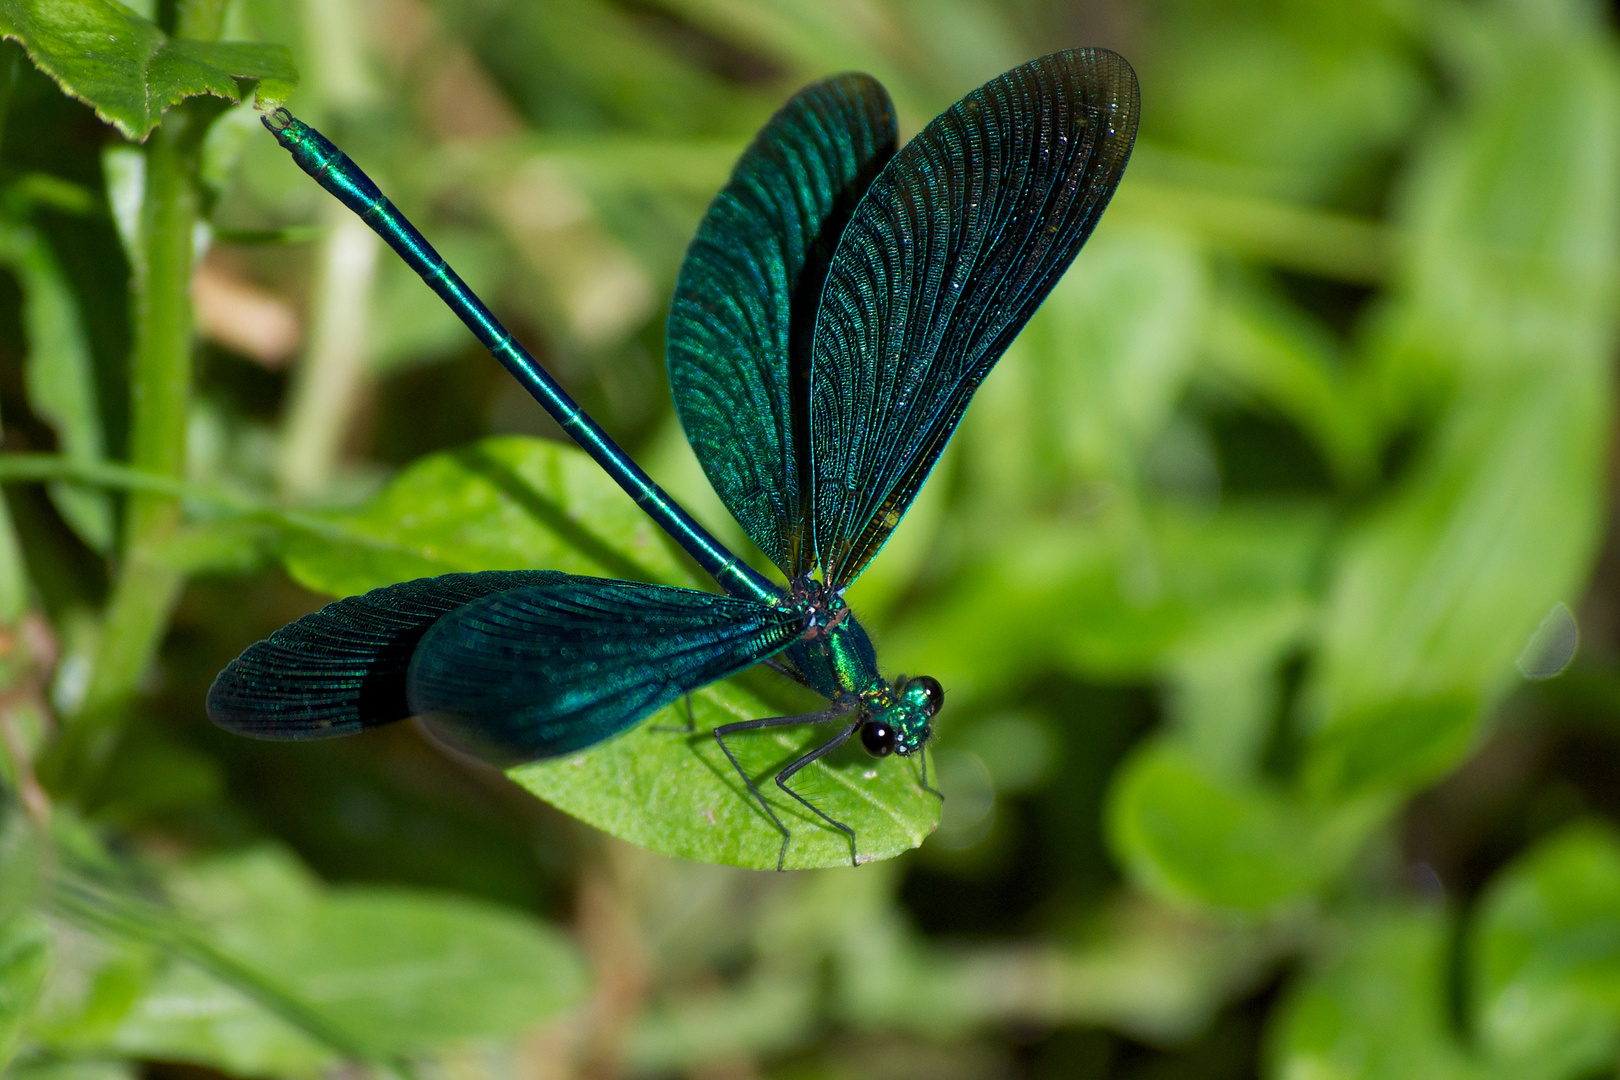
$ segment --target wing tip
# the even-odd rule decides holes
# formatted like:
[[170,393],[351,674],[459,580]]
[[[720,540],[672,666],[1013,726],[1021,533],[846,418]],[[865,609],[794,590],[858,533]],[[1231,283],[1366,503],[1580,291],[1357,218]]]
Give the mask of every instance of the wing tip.
[[296,635],[297,622],[251,645],[215,677],[203,703],[210,721],[230,733],[277,742],[304,742],[313,738],[335,738],[406,718],[404,672],[383,664],[354,665],[351,657],[324,657]]
[[255,678],[245,652],[218,674],[210,687],[205,700],[205,710],[211,722],[221,729],[250,738],[274,741],[303,741],[336,737],[358,733],[366,727],[353,703],[335,700],[330,693],[320,694],[290,690],[284,679],[270,689],[265,687],[265,679]]

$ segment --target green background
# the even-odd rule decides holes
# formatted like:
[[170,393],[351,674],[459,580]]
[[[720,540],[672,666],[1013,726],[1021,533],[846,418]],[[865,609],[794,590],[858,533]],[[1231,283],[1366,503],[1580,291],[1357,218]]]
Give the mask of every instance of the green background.
[[[1620,288],[1620,57],[1610,8],[1574,0],[175,0],[0,0],[0,884],[0,1067],[17,1080],[355,1076],[464,1080],[634,1077],[1396,1080],[1612,1077],[1620,1060],[1620,565],[1614,542],[1613,364]],[[663,316],[686,240],[750,135],[797,86],[836,70],[865,69],[891,89],[905,137],[978,83],[1034,56],[1079,44],[1114,47],[1140,72],[1144,120],[1135,158],[1097,234],[992,375],[896,536],[850,593],[890,675],[928,672],[948,688],[932,755],[942,814],[904,761],[844,755],[806,772],[803,790],[855,827],[872,862],[849,869],[839,836],[799,818],[789,872],[773,874],[777,841],[700,732],[729,718],[799,710],[803,697],[756,672],[696,696],[694,739],[673,711],[597,751],[506,775],[441,753],[411,724],[329,743],[259,744],[212,729],[201,706],[210,678],[244,646],[337,595],[448,570],[538,567],[691,584],[697,573],[560,434],[419,282],[285,157],[253,109],[281,101],[346,147],[579,400],[712,530],[747,550],[682,439],[663,376]],[[798,735],[750,742],[747,761],[764,775],[804,744]]]

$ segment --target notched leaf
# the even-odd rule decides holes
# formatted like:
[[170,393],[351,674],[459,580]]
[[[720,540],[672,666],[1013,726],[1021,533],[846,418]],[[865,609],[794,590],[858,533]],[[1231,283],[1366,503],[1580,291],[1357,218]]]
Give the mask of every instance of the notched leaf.
[[0,37],[20,42],[32,62],[71,96],[91,106],[99,117],[133,140],[144,140],[170,107],[191,96],[212,95],[237,103],[253,88],[262,107],[272,107],[283,102],[297,84],[298,73],[289,51],[281,45],[239,42],[203,42],[169,38],[159,27],[111,0],[0,0]]

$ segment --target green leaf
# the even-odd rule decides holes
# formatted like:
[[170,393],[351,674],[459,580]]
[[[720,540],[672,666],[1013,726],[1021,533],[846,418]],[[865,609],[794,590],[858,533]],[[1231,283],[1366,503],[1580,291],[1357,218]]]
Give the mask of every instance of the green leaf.
[[585,991],[584,968],[573,946],[561,935],[524,916],[467,898],[400,889],[352,887],[332,890],[311,912],[309,924],[283,936],[266,934],[258,951],[242,945],[242,952],[334,1016],[378,1051],[407,1053],[466,1039],[512,1035],[578,1002]]
[[1469,750],[1480,714],[1479,701],[1461,693],[1424,698],[1400,698],[1353,713],[1313,736],[1308,748],[1303,773],[1304,789],[1319,801],[1330,802],[1393,790],[1412,790],[1440,777]]
[[[78,302],[44,239],[32,228],[0,220],[0,264],[14,272],[23,292],[23,320],[28,346],[25,374],[29,403],[35,414],[55,430],[61,455],[77,463],[94,463],[106,456],[92,360]],[[106,492],[60,482],[50,485],[50,495],[67,522],[92,549],[105,553],[111,550],[115,538],[112,502]]]
[[[417,1053],[475,1039],[510,1036],[576,1003],[585,991],[585,972],[575,949],[564,937],[523,915],[459,897],[397,888],[321,888],[305,870],[278,849],[262,848],[197,864],[173,875],[168,885],[182,907],[207,928],[216,947],[308,1007],[315,1009],[379,1057]],[[332,1053],[244,994],[185,962],[168,962],[124,1019],[110,1044],[125,1054],[208,1064],[248,1075],[311,1072],[331,1063]]]
[[206,521],[180,529],[154,546],[154,557],[165,565],[189,576],[212,573],[246,574],[263,568],[280,546],[281,538],[273,525],[253,519],[226,518],[214,521]]
[[1446,1012],[1449,932],[1443,912],[1433,909],[1372,912],[1345,928],[1328,961],[1296,984],[1282,1010],[1272,1037],[1270,1075],[1331,1080],[1468,1080],[1488,1074],[1464,1053],[1451,1035]]
[[[1227,602],[1204,605],[1163,660],[1168,688],[1167,711],[1177,737],[1211,774],[1242,778],[1256,774],[1276,723],[1279,705],[1280,671],[1286,653],[1304,643],[1317,609],[1302,590],[1280,590],[1274,597],[1233,595]],[[1279,529],[1272,542],[1280,557],[1286,548],[1288,538]]]
[[1173,742],[1159,741],[1136,754],[1117,776],[1109,807],[1109,830],[1114,848],[1139,880],[1168,898],[1259,912],[1304,895],[1337,866],[1326,858],[1306,818],[1283,797],[1260,786],[1216,779]]
[[1609,826],[1575,825],[1538,844],[1496,878],[1483,898],[1473,935],[1475,999],[1479,1010],[1478,1028],[1482,1042],[1518,1076],[1557,1078],[1590,1075],[1612,1059],[1620,1041],[1620,839]]
[[[507,774],[536,795],[596,827],[654,851],[696,860],[759,869],[776,869],[782,837],[751,796],[709,732],[717,724],[781,714],[781,710],[732,683],[720,683],[692,694],[695,734],[685,732],[685,704],[678,703],[658,713],[631,732],[583,754],[514,768]],[[861,862],[888,858],[919,845],[939,822],[940,800],[920,787],[920,761],[901,758],[872,759],[851,740],[844,748],[799,772],[791,785],[828,814],[856,831],[856,856]],[[828,738],[833,729],[823,726],[741,734],[727,741],[792,834],[784,866],[795,869],[850,865],[849,839],[780,791],[771,776]]]
[[300,534],[289,538],[284,556],[289,573],[309,588],[337,596],[352,595],[395,582],[445,573],[494,569],[546,568],[581,574],[690,585],[695,581],[677,560],[663,534],[592,460],[578,449],[547,440],[499,436],[457,451],[432,455],[414,463],[368,503],[355,511],[328,515],[330,534]]
[[244,94],[238,80],[256,81],[259,104],[271,108],[286,99],[299,79],[289,52],[283,46],[232,42],[204,42],[169,38],[158,27],[111,0],[0,0],[0,37],[20,41],[34,64],[55,80],[64,92],[90,105],[100,117],[131,139],[144,139],[168,108],[192,96],[209,95],[239,102]]
[[461,897],[399,888],[344,887],[316,890],[294,870],[275,866],[287,858],[274,851],[258,850],[194,868],[182,889],[192,906],[221,901],[213,925],[221,948],[259,970],[326,1014],[380,1054],[409,1053],[466,1039],[511,1035],[577,1002],[585,988],[582,962],[567,939],[527,916]]
[[7,1080],[137,1080],[137,1063],[121,1059],[106,1059],[31,1057],[27,1060],[14,1062],[6,1074]]
[[194,966],[176,960],[156,974],[103,1047],[104,1051],[133,1057],[181,1061],[218,1068],[237,1075],[307,1076],[339,1064],[337,1055],[236,988],[227,985]]
[[1058,499],[1071,503],[1088,499],[1131,498],[1142,482],[1142,450],[1163,431],[1195,365],[1198,327],[1203,317],[1208,287],[1204,256],[1185,238],[1158,228],[1104,226],[1080,254],[980,389],[954,440],[953,486],[964,490],[951,517],[981,531],[990,546],[1006,540],[1005,522]]
[[[1405,490],[1351,536],[1339,557],[1322,630],[1322,657],[1306,695],[1322,720],[1313,740],[1327,756],[1355,756],[1356,764],[1324,766],[1353,784],[1379,784],[1381,770],[1393,781],[1425,782],[1457,761],[1471,743],[1471,727],[1447,728],[1447,717],[1481,717],[1518,676],[1514,662],[1553,601],[1578,594],[1602,524],[1602,447],[1607,427],[1607,390],[1587,379],[1554,371],[1479,388],[1473,400],[1456,405],[1439,436],[1439,444]],[[1436,756],[1402,762],[1402,742],[1428,737]],[[1402,725],[1417,717],[1423,728],[1379,733],[1376,727]]]
[[50,939],[42,919],[33,914],[23,914],[0,922],[0,1070],[5,1068],[15,1051],[26,1021],[39,997],[50,962]]
[[37,1009],[26,1026],[27,1041],[47,1049],[76,1055],[103,1052],[120,1024],[149,987],[156,961],[152,949],[143,943],[102,938],[61,922],[53,922],[54,956]]
[[207,811],[219,804],[225,790],[218,760],[164,734],[159,726],[142,723],[128,727],[119,745],[120,768],[110,771],[84,798],[84,805],[101,822],[134,825],[169,819],[183,810]]

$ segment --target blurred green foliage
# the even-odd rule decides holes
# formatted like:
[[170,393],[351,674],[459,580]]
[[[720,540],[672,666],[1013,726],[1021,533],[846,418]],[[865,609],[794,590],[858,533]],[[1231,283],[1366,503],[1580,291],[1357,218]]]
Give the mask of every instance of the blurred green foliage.
[[[1097,0],[308,0],[0,0],[0,113],[0,1012],[0,1063],[18,1080],[367,1073],[499,1079],[518,1076],[1208,1078],[1590,1077],[1614,1072],[1620,1049],[1620,629],[1610,473],[1620,218],[1620,58],[1609,11],[1579,0]],[[251,744],[211,729],[201,703],[212,674],[246,644],[331,597],[429,572],[532,566],[690,583],[694,573],[475,346],[437,301],[286,159],[241,100],[284,98],[360,161],[582,402],[720,537],[743,544],[681,438],[662,375],[662,314],[687,238],[747,137],[797,85],[853,67],[889,85],[909,133],[971,87],[1024,59],[1077,43],[1113,46],[1139,67],[1145,120],[1135,160],[1097,235],[982,390],[918,504],[851,595],[890,673],[929,671],[949,689],[934,761],[947,797],[939,827],[916,851],[860,867],[768,875],[667,857],[759,865],[776,836],[667,715],[582,758],[502,774],[442,755],[407,725],[324,745]],[[892,760],[854,820],[876,856],[913,848],[932,822]],[[780,680],[748,675],[697,697],[697,725],[782,705]],[[802,821],[803,864],[836,862],[839,839]],[[819,774],[836,795],[857,758]]]

